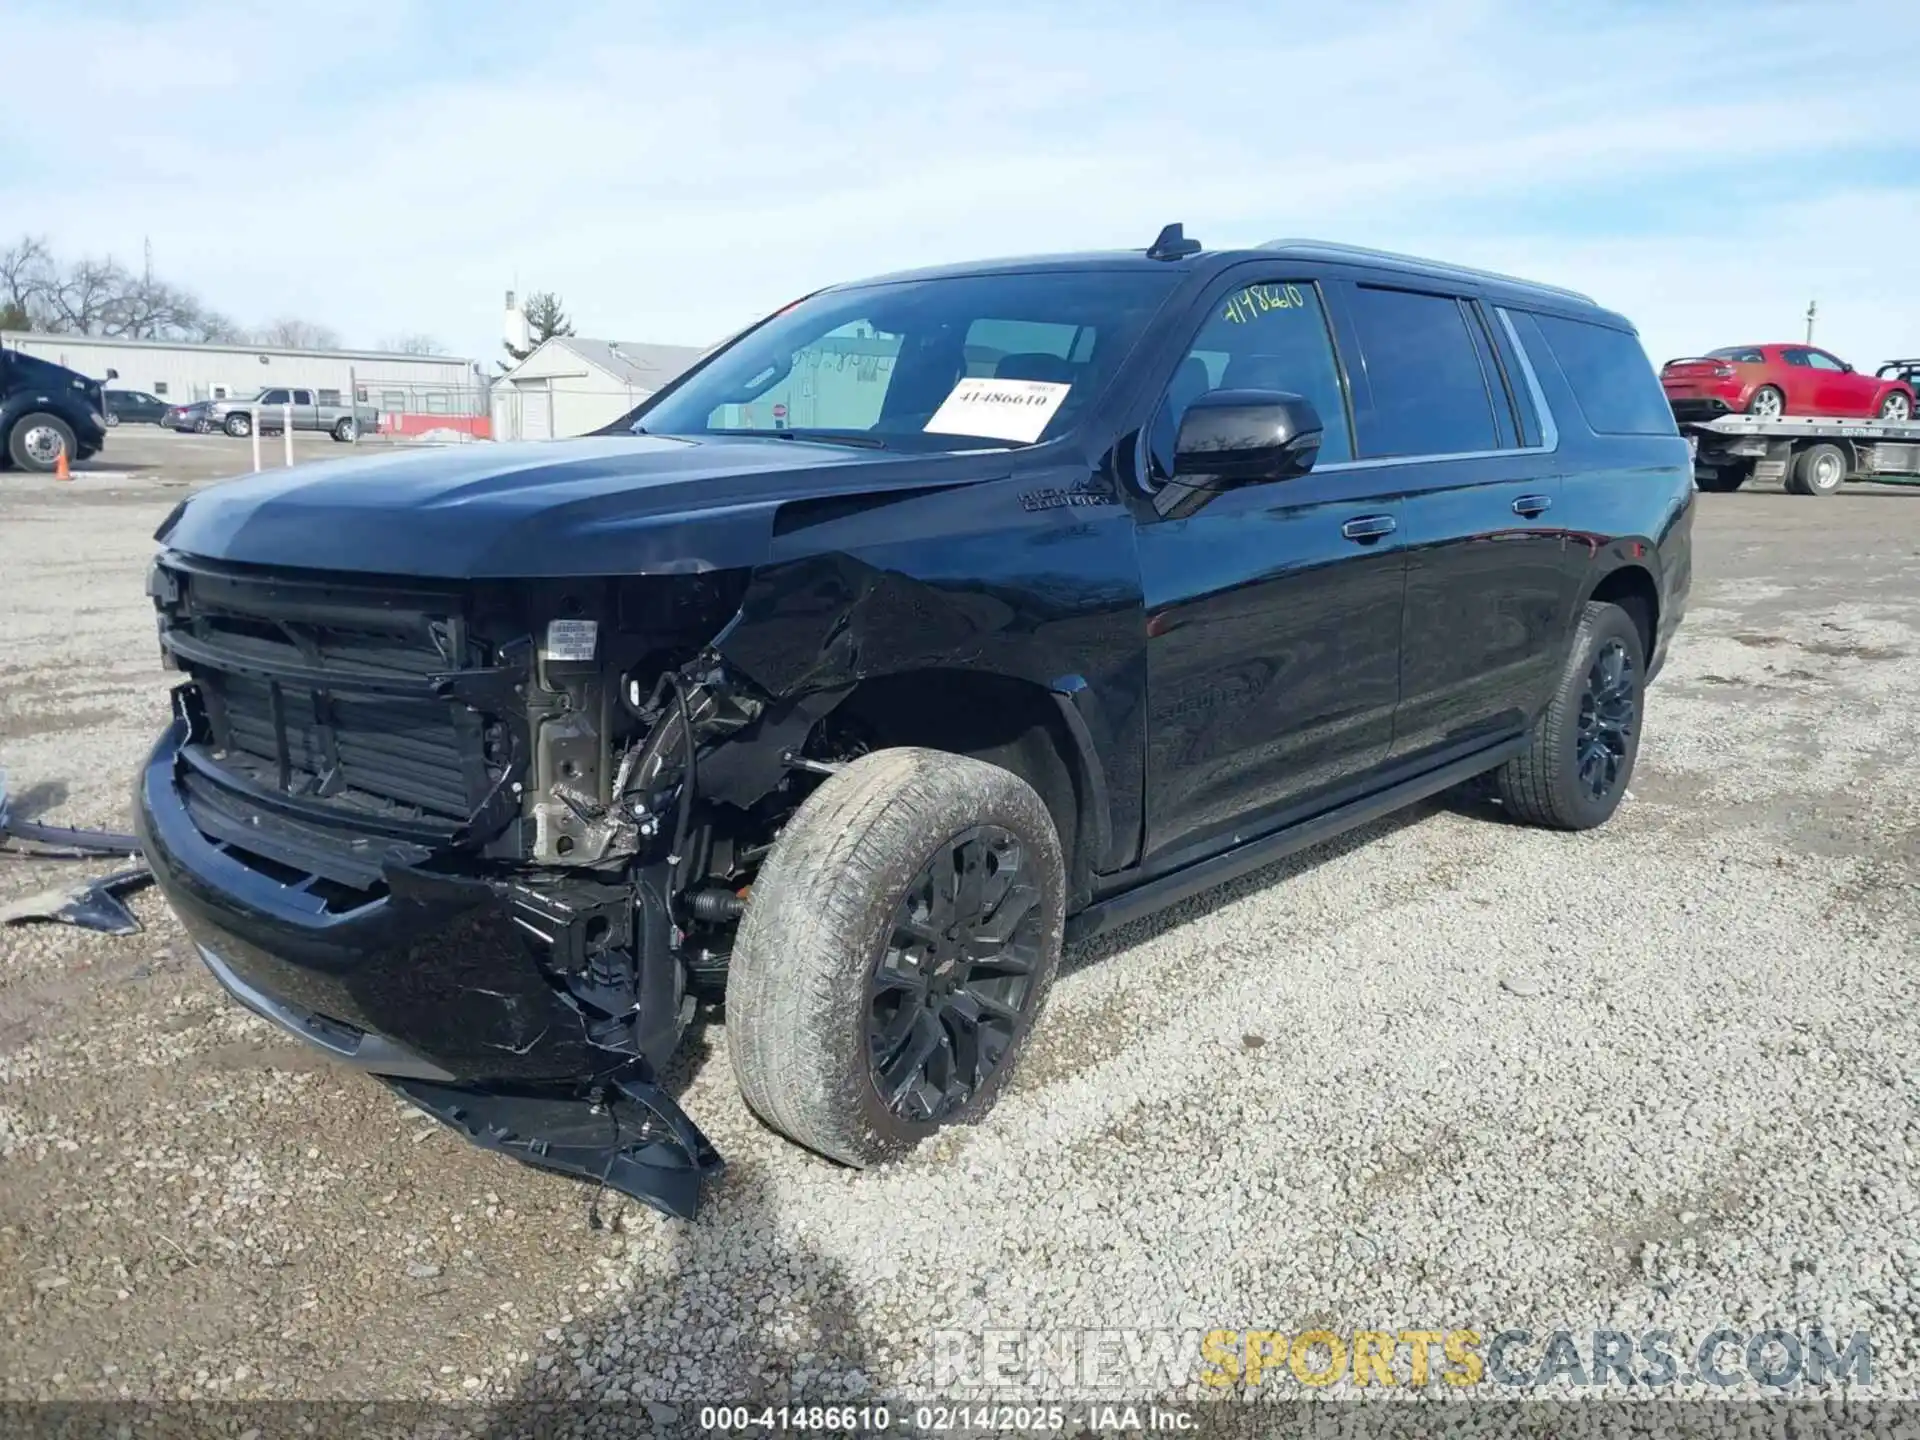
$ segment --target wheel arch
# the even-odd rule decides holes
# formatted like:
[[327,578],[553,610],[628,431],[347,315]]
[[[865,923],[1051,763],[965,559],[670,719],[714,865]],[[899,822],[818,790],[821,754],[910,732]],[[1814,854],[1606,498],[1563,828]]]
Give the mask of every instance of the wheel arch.
[[877,747],[916,746],[970,756],[1011,770],[1034,787],[1053,816],[1067,861],[1070,911],[1090,899],[1092,873],[1110,846],[1111,821],[1104,775],[1087,723],[1078,706],[1086,684],[1072,675],[1046,686],[1023,678],[975,669],[936,668],[863,679],[834,709],[835,723],[856,728]]
[[[1621,560],[1594,578],[1582,599],[1582,603],[1607,603],[1619,606],[1632,618],[1642,641],[1644,658],[1651,663],[1658,642],[1661,607],[1659,586],[1650,568],[1635,559]],[[1650,553],[1644,542],[1640,542],[1644,553]]]

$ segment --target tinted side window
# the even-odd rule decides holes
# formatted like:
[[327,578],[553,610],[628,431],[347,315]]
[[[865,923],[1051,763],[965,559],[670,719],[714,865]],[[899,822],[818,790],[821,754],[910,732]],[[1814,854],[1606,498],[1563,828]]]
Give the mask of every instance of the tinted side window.
[[285,405],[291,403],[288,391],[276,389],[265,392],[256,403],[263,405]]
[[1489,451],[1500,447],[1486,379],[1461,303],[1453,297],[1357,285],[1352,293],[1352,320],[1361,350],[1367,384],[1356,396],[1359,454],[1368,458]]
[[1790,366],[1801,368],[1810,368],[1810,360],[1808,352],[1803,349],[1795,348],[1782,351],[1786,363]]
[[1627,332],[1604,326],[1536,313],[1535,319],[1571,388],[1591,430],[1599,434],[1674,434],[1676,426],[1667,399],[1637,338]]
[[1323,424],[1323,439],[1317,463],[1345,462],[1353,458],[1345,397],[1326,316],[1317,288],[1309,281],[1271,281],[1243,285],[1221,298],[1198,332],[1177,369],[1150,427],[1150,452],[1156,480],[1170,477],[1180,417],[1196,397],[1216,389],[1251,389],[1294,393],[1312,402]]
[[1835,373],[1843,373],[1845,369],[1844,365],[1835,358],[1823,352],[1813,350],[1807,352],[1808,363],[1812,368]]

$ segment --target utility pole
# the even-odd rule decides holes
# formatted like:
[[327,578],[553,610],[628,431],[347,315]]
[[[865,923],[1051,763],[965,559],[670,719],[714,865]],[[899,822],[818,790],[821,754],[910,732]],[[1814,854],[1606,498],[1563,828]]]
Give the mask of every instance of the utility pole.
[[1806,343],[1810,346],[1813,342],[1815,321],[1817,310],[1817,300],[1810,300],[1806,313]]

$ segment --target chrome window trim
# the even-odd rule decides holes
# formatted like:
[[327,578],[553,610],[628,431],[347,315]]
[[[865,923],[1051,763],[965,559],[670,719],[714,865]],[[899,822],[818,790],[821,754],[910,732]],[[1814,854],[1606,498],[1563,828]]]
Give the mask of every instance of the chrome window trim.
[[1557,423],[1549,406],[1529,356],[1505,306],[1492,307],[1510,342],[1524,377],[1541,425],[1542,445],[1530,448],[1544,452],[1551,452],[1557,449],[1558,439]]

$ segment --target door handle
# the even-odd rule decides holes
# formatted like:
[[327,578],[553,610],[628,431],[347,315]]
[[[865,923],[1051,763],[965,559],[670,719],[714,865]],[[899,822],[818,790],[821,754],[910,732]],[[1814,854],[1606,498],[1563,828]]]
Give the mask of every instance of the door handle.
[[1358,517],[1347,521],[1342,526],[1343,537],[1365,543],[1390,533],[1397,528],[1397,522],[1390,514]]
[[1525,495],[1513,500],[1512,509],[1516,514],[1526,517],[1533,517],[1545,512],[1551,506],[1551,497],[1544,495]]

